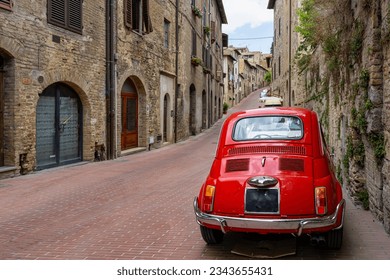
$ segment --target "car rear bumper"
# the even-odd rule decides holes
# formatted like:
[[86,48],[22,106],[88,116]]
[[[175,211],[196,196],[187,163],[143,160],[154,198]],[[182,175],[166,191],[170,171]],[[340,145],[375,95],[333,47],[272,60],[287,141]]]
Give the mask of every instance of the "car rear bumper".
[[337,206],[335,212],[327,216],[311,218],[291,219],[270,219],[248,218],[235,217],[214,215],[201,212],[198,206],[197,198],[194,199],[194,209],[197,222],[201,225],[207,224],[212,225],[219,226],[225,234],[231,228],[254,230],[258,229],[266,231],[268,230],[273,232],[279,230],[281,231],[294,233],[300,236],[305,229],[318,229],[327,227],[336,226],[338,219],[341,215],[341,224],[336,228],[341,228],[343,224],[345,204],[345,200],[343,198]]

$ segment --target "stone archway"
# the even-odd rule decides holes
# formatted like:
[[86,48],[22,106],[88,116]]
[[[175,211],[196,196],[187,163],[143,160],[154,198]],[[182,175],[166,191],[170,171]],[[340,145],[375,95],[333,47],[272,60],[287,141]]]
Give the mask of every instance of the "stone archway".
[[43,169],[78,162],[82,160],[83,134],[83,117],[81,101],[77,93],[69,86],[63,83],[54,83],[45,89],[39,97],[36,110],[36,155],[37,169]]
[[127,79],[124,84],[121,91],[121,150],[125,150],[133,148],[138,147],[138,93],[134,84],[131,79]]

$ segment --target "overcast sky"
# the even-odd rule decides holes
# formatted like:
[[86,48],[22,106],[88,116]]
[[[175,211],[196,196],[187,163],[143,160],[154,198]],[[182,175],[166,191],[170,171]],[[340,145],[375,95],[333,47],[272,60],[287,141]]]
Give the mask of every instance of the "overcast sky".
[[[226,13],[228,24],[223,24],[223,32],[229,34],[229,45],[232,45],[236,47],[248,47],[250,51],[261,51],[264,53],[270,53],[270,50],[273,39],[272,38],[262,39],[264,37],[273,37],[273,10],[267,9],[268,1],[270,0],[223,0],[224,8]],[[248,38],[257,38],[255,39],[246,39]]]

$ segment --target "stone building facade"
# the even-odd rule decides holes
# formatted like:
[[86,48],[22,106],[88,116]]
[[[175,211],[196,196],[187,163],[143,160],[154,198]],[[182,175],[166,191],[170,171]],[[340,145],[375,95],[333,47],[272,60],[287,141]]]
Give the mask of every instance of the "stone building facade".
[[224,80],[225,88],[225,97],[224,102],[230,107],[231,107],[237,104],[246,96],[253,91],[265,86],[269,86],[264,81],[265,74],[270,70],[266,67],[269,63],[270,54],[264,54],[259,51],[250,51],[246,48],[237,48],[233,46],[224,47],[224,70],[225,76]]
[[239,91],[238,82],[238,60],[240,53],[233,47],[224,47],[224,71],[225,75],[224,82],[225,89],[224,90],[224,103],[228,104],[229,108],[230,108],[238,104],[240,95]]
[[0,1],[0,20],[1,24],[0,43],[0,138],[0,177],[22,174],[38,169],[85,160],[93,160],[95,142],[101,143],[105,141],[105,12],[105,1],[74,1],[75,6],[72,13],[67,0],[65,8],[52,1],[33,1]]
[[[305,60],[296,61],[296,65],[301,63],[300,76],[293,80],[303,88],[300,95],[295,97],[299,102],[292,100],[291,103],[311,108],[319,114],[329,148],[334,155],[335,170],[346,191],[357,204],[370,210],[379,221],[383,222],[385,230],[390,233],[390,185],[389,181],[390,167],[390,133],[388,123],[390,112],[390,78],[389,74],[390,48],[390,0],[361,1],[355,0],[347,1],[333,0],[331,1],[314,1],[315,10],[320,12],[316,14],[314,29],[316,36],[311,38],[316,46],[302,56]],[[278,1],[269,0],[275,4],[275,21],[282,11],[276,11]],[[308,6],[307,13],[312,16],[312,7]],[[303,41],[298,40],[295,44],[299,44]],[[300,4],[306,4],[304,0]]]
[[[0,178],[23,174],[36,170],[82,161],[110,159],[129,153],[183,140],[209,127],[221,117],[223,96],[222,63],[222,25],[227,23],[222,0],[171,1],[159,0],[125,1],[68,1],[61,2],[49,0],[33,3],[27,0],[13,1],[1,0],[0,5],[0,170]],[[193,57],[200,57],[199,66],[191,63]]]
[[300,80],[298,73],[299,72],[294,63],[295,54],[299,46],[300,39],[299,34],[295,32],[295,28],[298,22],[298,17],[296,11],[298,7],[300,7],[301,0],[292,1],[288,0],[269,0],[267,8],[274,10],[274,39],[272,49],[273,49],[271,67],[272,65],[272,75],[273,79],[271,89],[272,87],[272,95],[280,97],[284,100],[284,105],[291,106],[302,103],[302,90]]

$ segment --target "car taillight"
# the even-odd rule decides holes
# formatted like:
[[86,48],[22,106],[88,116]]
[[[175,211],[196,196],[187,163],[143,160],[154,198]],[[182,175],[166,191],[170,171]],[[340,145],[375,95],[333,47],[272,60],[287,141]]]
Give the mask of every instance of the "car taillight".
[[213,206],[215,190],[215,186],[211,185],[207,185],[205,190],[204,199],[204,211],[207,212],[212,212],[213,210]]
[[319,215],[325,215],[327,212],[327,202],[326,191],[326,187],[316,187],[315,190],[315,202],[316,214]]

